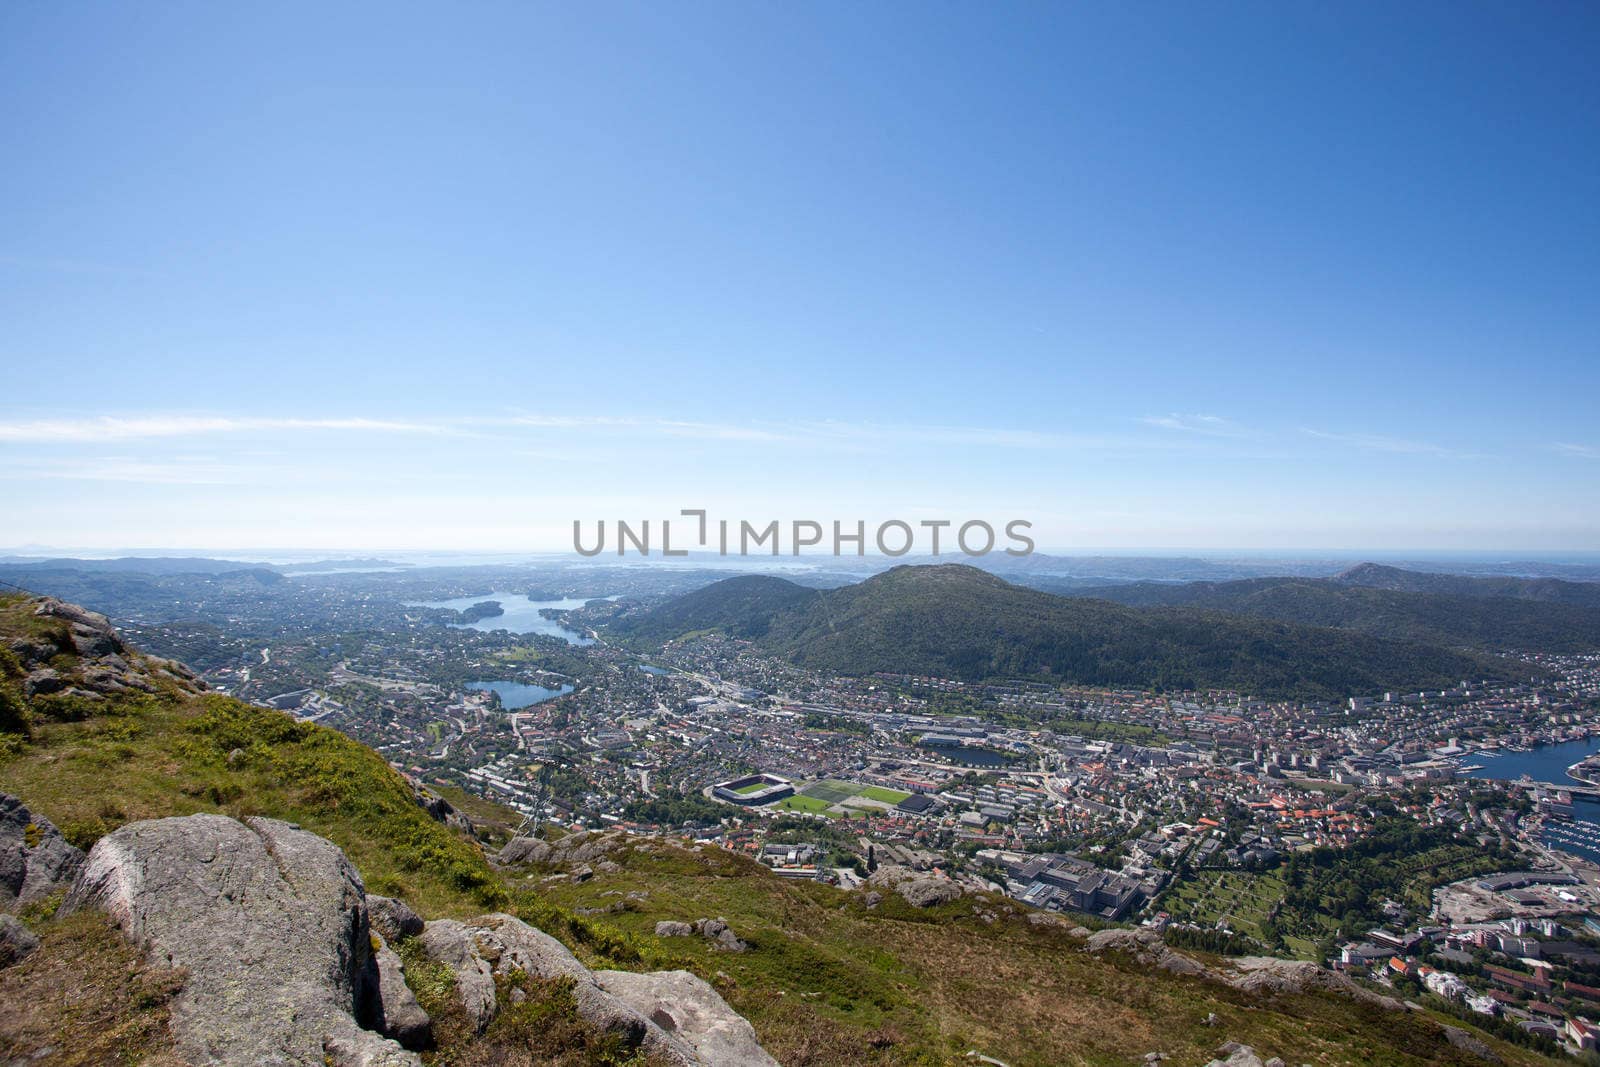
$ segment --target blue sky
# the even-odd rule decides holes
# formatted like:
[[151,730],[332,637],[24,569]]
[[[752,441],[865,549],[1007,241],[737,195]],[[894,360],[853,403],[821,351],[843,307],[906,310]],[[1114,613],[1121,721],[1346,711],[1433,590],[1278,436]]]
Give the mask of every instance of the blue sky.
[[850,5],[4,5],[0,17],[0,487],[9,501],[0,547],[560,548],[574,518],[654,516],[697,505],[748,518],[1030,517],[1042,547],[1600,549],[1600,76],[1600,10],[1591,4],[1451,4]]

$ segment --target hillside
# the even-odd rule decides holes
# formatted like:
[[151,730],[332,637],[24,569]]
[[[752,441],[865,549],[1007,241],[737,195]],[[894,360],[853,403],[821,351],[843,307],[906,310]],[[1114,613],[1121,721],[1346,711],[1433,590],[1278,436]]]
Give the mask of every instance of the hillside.
[[775,578],[728,579],[613,623],[612,632],[628,640],[657,642],[712,628],[751,640],[804,666],[857,675],[882,671],[926,674],[965,679],[1038,678],[1085,684],[1180,689],[1217,687],[1267,696],[1337,696],[1385,689],[1435,687],[1470,678],[1504,675],[1508,665],[1421,643],[1385,640],[1346,631],[1183,608],[1141,610],[1101,600],[1068,598],[1017,586],[973,567],[899,567],[851,586],[826,591],[808,590]]
[[1477,577],[1416,571],[1371,563],[1362,563],[1330,578],[1331,583],[1403,592],[1444,594],[1453,596],[1481,598],[1505,598],[1577,605],[1600,608],[1600,582],[1575,582],[1555,578]]
[[[918,908],[888,887],[879,895],[782,880],[740,855],[617,831],[531,845],[494,862],[500,836],[481,826],[510,820],[486,801],[463,805],[479,829],[388,766],[379,755],[333,731],[203,691],[182,666],[140,655],[94,616],[52,601],[0,598],[0,789],[31,809],[25,858],[53,840],[88,849],[96,875],[73,884],[74,908],[55,913],[60,891],[23,903],[19,913],[39,942],[17,963],[0,954],[0,1057],[86,1065],[118,1060],[168,1065],[219,1017],[182,1007],[262,979],[256,954],[346,947],[362,894],[373,914],[374,952],[399,967],[375,933],[393,938],[406,989],[383,992],[430,1015],[435,1045],[420,1062],[444,1065],[667,1063],[680,1047],[659,1035],[631,1055],[620,1031],[597,1023],[595,981],[622,992],[641,982],[698,983],[749,1020],[762,1045],[785,1065],[959,1063],[972,1049],[1015,1066],[1132,1063],[1157,1050],[1179,1063],[1204,1064],[1226,1040],[1301,1064],[1477,1064],[1451,1020],[1414,1012],[1397,1028],[1394,1005],[1300,969],[1267,984],[1208,957],[1184,959],[1148,939],[1090,940],[1063,921],[981,893]],[[173,916],[160,907],[169,886],[197,908],[224,901],[301,926],[319,909],[345,910],[343,923],[288,942],[245,925],[239,953],[191,957],[188,972],[131,952],[113,920],[135,908],[145,937],[172,936]],[[279,983],[238,1000],[237,1039],[260,1040],[301,1016],[256,1014],[255,1003],[289,998],[312,1015],[332,1009],[306,1000],[326,977],[290,967]],[[162,841],[162,861],[184,877],[117,883],[116,865]],[[703,916],[723,916],[742,951],[669,928]],[[417,1063],[412,1054],[351,1060],[346,1046],[314,1043],[314,1064]],[[463,1006],[470,987],[504,1000],[496,1016],[476,1026]],[[1547,1062],[1484,1034],[1475,1037],[1507,1064]],[[191,912],[179,924],[201,946],[219,937]],[[117,885],[122,911],[94,911],[95,895]],[[578,977],[544,978],[523,970],[544,959]],[[216,966],[227,981],[190,986],[195,969]],[[199,892],[193,887],[248,879],[251,891]],[[407,910],[372,894],[403,900],[428,920],[419,936]],[[225,1046],[214,1063],[253,1062]],[[360,873],[341,876],[336,845]],[[5,915],[0,926],[9,948],[17,922]],[[474,974],[493,970],[491,984],[473,988]],[[240,857],[268,846],[254,869]],[[230,864],[207,860],[226,846]],[[567,951],[524,922],[557,936]]]
[[1107,600],[1133,607],[1177,607],[1224,612],[1294,624],[1335,627],[1387,639],[1496,651],[1584,652],[1600,648],[1600,586],[1546,579],[1529,580],[1431,575],[1366,564],[1331,579],[1261,578],[1226,582],[1136,583],[1075,591],[1066,595]]

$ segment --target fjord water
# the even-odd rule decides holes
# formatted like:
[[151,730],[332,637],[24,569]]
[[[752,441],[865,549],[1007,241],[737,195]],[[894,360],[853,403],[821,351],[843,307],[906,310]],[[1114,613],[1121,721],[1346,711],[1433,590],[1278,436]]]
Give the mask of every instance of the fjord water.
[[1482,769],[1466,772],[1466,776],[1471,777],[1511,781],[1526,775],[1534,780],[1559,784],[1573,781],[1566,773],[1567,767],[1600,750],[1600,736],[1538,747],[1526,752],[1504,752],[1492,755],[1481,751],[1472,753],[1466,762],[1482,765]]
[[497,601],[503,610],[503,614],[466,623],[450,624],[459,628],[470,628],[486,632],[502,630],[520,634],[541,634],[560,638],[574,645],[591,645],[593,639],[564,627],[540,613],[546,609],[566,611],[582,607],[588,601],[584,599],[570,599],[535,601],[520,593],[495,591],[482,594],[430,602],[410,602],[405,606],[461,610],[486,601]]
[[[1600,750],[1600,736],[1539,747],[1527,752],[1508,752],[1492,755],[1475,751],[1467,762],[1482,765],[1481,769],[1465,772],[1467,777],[1513,781],[1525,775],[1536,781],[1558,784],[1574,782],[1565,771],[1571,765]],[[1581,856],[1592,861],[1600,861],[1600,844],[1589,844],[1571,834],[1547,828],[1540,836],[1546,846]],[[1589,840],[1600,842],[1600,802],[1574,797],[1574,818],[1569,825]]]

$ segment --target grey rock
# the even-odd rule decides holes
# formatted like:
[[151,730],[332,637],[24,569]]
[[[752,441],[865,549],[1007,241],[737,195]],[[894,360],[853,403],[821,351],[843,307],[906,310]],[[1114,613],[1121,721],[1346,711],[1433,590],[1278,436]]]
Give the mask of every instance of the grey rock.
[[684,937],[691,936],[694,932],[693,927],[687,922],[665,920],[657,923],[655,929],[656,936],[663,937]]
[[1146,928],[1133,929],[1111,928],[1089,934],[1085,939],[1086,950],[1096,954],[1108,951],[1126,953],[1143,965],[1176,974],[1197,976],[1206,974],[1207,970],[1203,964],[1168,947],[1156,931]]
[[418,1067],[418,1057],[358,1023],[357,1012],[381,994],[369,986],[375,970],[361,879],[335,845],[286,822],[256,818],[243,823],[216,814],[130,823],[100,840],[92,849],[62,908],[66,912],[93,906],[103,910],[155,961],[189,972],[173,1003],[171,1026],[179,1052],[195,1067],[238,1064],[319,1067]]
[[702,918],[693,923],[693,930],[710,941],[713,948],[723,951],[734,952],[744,952],[749,948],[748,944],[741,940],[731,929],[725,920],[720,918]]
[[891,864],[882,866],[869,877],[869,884],[886,889],[892,889],[913,905],[919,907],[928,907],[954,900],[962,895],[962,888],[950,879],[914,871],[908,868]]
[[380,936],[375,935],[377,942],[374,954],[374,963],[377,973],[377,996],[369,999],[367,1010],[385,1036],[393,1039],[406,1049],[421,1050],[428,1047],[432,1040],[431,1020],[406,982],[403,962],[397,953]]
[[496,857],[498,863],[505,866],[511,866],[523,864],[543,864],[548,862],[552,850],[548,842],[541,839],[528,837],[518,837],[507,843]]
[[27,674],[23,681],[24,691],[29,697],[52,694],[66,688],[67,683],[55,669],[46,667],[36,669]]
[[84,657],[94,657],[126,653],[127,649],[105,616],[52,597],[44,597],[39,599],[34,611],[34,616],[57,618],[67,623],[70,643],[77,654]]
[[1212,1060],[1206,1067],[1265,1067],[1259,1056],[1252,1047],[1233,1042],[1229,1042],[1218,1051],[1227,1057]]
[[34,814],[16,797],[0,793],[0,909],[35,901],[71,884],[83,862],[83,853],[66,842],[55,826],[41,815]]
[[388,942],[392,943],[401,939],[420,935],[424,928],[424,922],[411,907],[401,900],[368,893],[366,901],[371,928]]
[[519,971],[536,978],[572,977],[579,1015],[592,1026],[619,1036],[628,1048],[638,1048],[658,1062],[685,1067],[700,1062],[691,1046],[601,988],[592,973],[555,939],[512,916],[495,913],[464,924],[450,919],[427,923],[420,942],[432,957],[450,966],[457,979],[457,990],[464,1007],[483,1030],[498,1012],[494,979]]
[[1449,1044],[1456,1048],[1490,1062],[1500,1063],[1500,1058],[1487,1044],[1464,1029],[1452,1026],[1443,1026],[1443,1033]]
[[497,1011],[496,993],[493,968],[480,952],[472,928],[457,920],[435,920],[427,923],[420,937],[421,945],[431,958],[451,968],[455,978],[457,997],[480,1033],[493,1019]]
[[594,972],[600,986],[642,1015],[690,1044],[702,1062],[710,1067],[777,1067],[777,1063],[761,1046],[751,1025],[733,1010],[708,983],[685,970],[643,974],[615,971]]
[[8,966],[31,954],[39,946],[39,940],[24,924],[9,914],[0,914],[0,968]]
[[1229,961],[1236,973],[1222,977],[1236,988],[1261,995],[1293,994],[1316,990],[1341,995],[1390,1011],[1404,1011],[1404,1006],[1399,1000],[1374,993],[1360,986],[1346,976],[1306,961],[1291,961],[1268,957],[1242,957]]
[[469,819],[446,800],[411,776],[404,776],[411,787],[416,801],[432,818],[462,833],[470,835],[476,831]]

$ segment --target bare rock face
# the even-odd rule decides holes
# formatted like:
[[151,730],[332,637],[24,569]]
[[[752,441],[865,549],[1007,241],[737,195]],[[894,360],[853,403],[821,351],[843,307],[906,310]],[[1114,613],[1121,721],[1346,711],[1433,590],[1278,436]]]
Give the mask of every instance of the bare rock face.
[[434,819],[462,833],[470,836],[475,833],[475,828],[469,818],[458,810],[448,801],[408,774],[405,778],[411,787],[417,804],[421,807]]
[[1374,993],[1362,987],[1346,976],[1305,961],[1292,961],[1266,957],[1242,957],[1229,961],[1235,973],[1221,976],[1230,984],[1245,991],[1265,995],[1319,991],[1341,995],[1391,1011],[1403,1011],[1405,1007],[1401,1001]]
[[424,922],[410,906],[400,900],[368,893],[366,901],[371,928],[388,942],[392,943],[406,937],[420,936],[424,928]]
[[928,907],[958,899],[963,891],[960,885],[949,879],[940,876],[914,871],[908,868],[894,865],[883,865],[869,877],[869,884],[882,888],[892,889],[915,907]]
[[1110,928],[1090,934],[1084,939],[1087,951],[1097,954],[1109,951],[1126,953],[1144,965],[1177,974],[1201,976],[1208,972],[1203,964],[1168,947],[1157,932],[1147,929]]
[[1495,1063],[1501,1062],[1500,1057],[1485,1043],[1466,1030],[1451,1026],[1443,1026],[1443,1034],[1448,1043],[1456,1048],[1469,1053],[1488,1062]]
[[516,838],[506,844],[494,859],[499,866],[535,864],[578,869],[602,862],[606,855],[628,844],[630,835],[623,830],[607,830],[602,832],[580,831],[552,841],[528,837]]
[[30,954],[39,946],[39,940],[27,927],[13,916],[6,914],[0,914],[0,969],[9,966]]
[[736,936],[725,920],[720,918],[702,918],[694,922],[692,929],[711,942],[713,948],[736,953],[748,951],[749,945]]
[[276,1067],[419,1067],[420,1059],[357,1021],[365,1006],[382,999],[360,877],[337,846],[291,824],[257,817],[244,823],[214,814],[130,823],[102,839],[93,847],[64,905],[64,911],[93,906],[104,911],[155,960],[189,973],[173,1005],[172,1026],[180,1053],[193,1065],[272,1065]]
[[55,826],[42,816],[34,814],[16,797],[0,793],[0,909],[31,902],[70,885],[83,861],[83,853],[66,842]]
[[42,597],[33,611],[37,617],[51,617],[66,622],[72,649],[79,656],[87,658],[126,654],[128,650],[106,616],[51,597]]
[[[24,688],[29,697],[55,694],[93,700],[121,694],[155,692],[157,679],[191,692],[201,692],[206,688],[189,669],[170,661],[140,655],[126,645],[105,616],[49,596],[33,600],[34,616],[59,622],[60,628],[46,634],[12,637],[7,644],[25,669]],[[72,668],[58,669],[50,664],[59,654],[79,660]]]
[[594,975],[557,940],[512,916],[498,913],[483,916],[467,924],[449,919],[427,923],[420,942],[429,955],[453,968],[462,1005],[484,1030],[498,1011],[494,979],[519,970],[536,978],[572,977],[579,1015],[593,1027],[619,1035],[627,1047],[644,1051],[653,1061],[683,1067],[704,1063],[693,1046],[601,986]]
[[374,933],[374,965],[377,973],[376,996],[372,996],[375,987],[369,982],[366,987],[365,1016],[375,1023],[382,1034],[400,1043],[405,1048],[418,1051],[427,1048],[432,1042],[432,1022],[406,982],[403,962],[399,956],[379,935]]
[[692,1045],[701,1062],[711,1067],[777,1067],[777,1062],[761,1046],[751,1025],[737,1014],[708,983],[687,971],[676,970],[646,974],[616,971],[598,971],[593,975],[602,988],[642,1015]]
[[654,933],[659,937],[688,937],[694,933],[694,928],[687,922],[667,920],[657,922]]
[[1222,1057],[1211,1061],[1206,1067],[1264,1067],[1263,1061],[1252,1047],[1228,1041],[1219,1051]]

